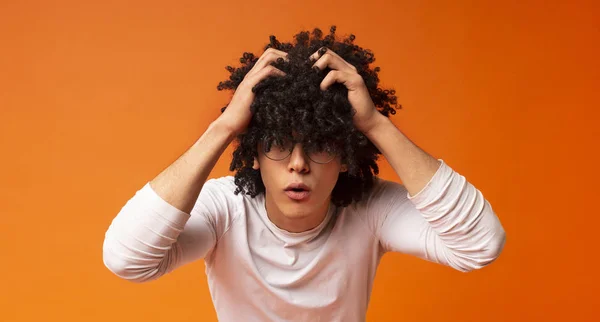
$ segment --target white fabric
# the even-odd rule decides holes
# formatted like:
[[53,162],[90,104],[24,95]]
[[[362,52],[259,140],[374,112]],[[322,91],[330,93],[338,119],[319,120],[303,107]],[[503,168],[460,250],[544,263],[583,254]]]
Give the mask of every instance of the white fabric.
[[104,264],[117,276],[137,283],[155,279],[183,265],[204,258],[212,298],[219,321],[364,321],[378,262],[386,251],[394,251],[409,254],[465,272],[483,267],[496,259],[504,246],[504,231],[491,206],[477,189],[440,159],[441,166],[424,189],[411,198],[403,185],[376,178],[374,189],[361,202],[339,209],[331,203],[326,219],[317,227],[304,233],[291,233],[278,228],[266,216],[264,194],[253,198],[246,195],[233,193],[236,187],[231,176],[207,180],[191,213],[184,213],[164,201],[147,183],[125,204],[108,229],[104,243]]

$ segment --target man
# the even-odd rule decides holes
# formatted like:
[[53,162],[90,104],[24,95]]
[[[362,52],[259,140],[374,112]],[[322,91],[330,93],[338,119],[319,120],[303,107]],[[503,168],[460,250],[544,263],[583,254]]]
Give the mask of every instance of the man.
[[[368,65],[374,61],[372,53],[354,44],[354,36],[336,42],[334,26],[325,38],[319,29],[297,34],[295,44],[277,42],[274,36],[260,58],[245,52],[239,68],[228,67],[231,78],[218,88],[235,90],[232,100],[194,145],[177,160],[137,192],[121,210],[107,231],[104,246],[104,264],[119,277],[136,282],[155,279],[193,261],[204,258],[211,294],[220,321],[364,321],[376,270],[382,255],[389,251],[406,253],[465,272],[483,267],[497,259],[504,245],[505,235],[497,216],[479,191],[440,159],[436,159],[417,147],[394,126],[387,116],[395,113],[395,92],[378,88],[377,68],[371,70]],[[208,175],[225,148],[236,138],[238,143],[231,166],[236,175],[208,180]],[[377,178],[377,158],[382,152],[401,179],[403,185]]]

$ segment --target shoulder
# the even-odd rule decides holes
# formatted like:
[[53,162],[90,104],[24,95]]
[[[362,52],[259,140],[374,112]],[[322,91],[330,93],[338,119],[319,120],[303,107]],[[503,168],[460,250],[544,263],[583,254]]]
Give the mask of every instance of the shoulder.
[[246,196],[241,193],[235,194],[236,187],[233,175],[208,179],[204,184],[201,190],[198,198],[192,211],[192,216],[197,216],[206,219],[214,229],[218,240],[229,228],[244,212],[246,207],[245,202]]
[[208,194],[220,197],[220,199],[225,199],[233,201],[242,202],[253,202],[254,198],[249,195],[242,192],[236,193],[238,187],[235,182],[235,176],[224,176],[222,177],[212,178],[207,180],[204,184],[200,194]]
[[403,184],[377,177],[374,177],[373,187],[367,192],[359,202],[354,203],[349,206],[357,217],[367,226],[372,233],[377,234],[381,226],[390,213],[403,208],[402,206],[410,202],[407,197],[407,191]]
[[228,211],[236,211],[252,197],[243,193],[235,193],[237,188],[234,176],[224,176],[209,179],[205,182],[200,193],[199,202],[208,203],[214,202],[228,208]]
[[242,196],[234,194],[236,187],[232,176],[221,177],[208,179],[203,185],[198,197],[194,210],[204,213],[208,213],[213,216],[217,216],[225,214],[232,216],[239,207],[240,199]]
[[364,207],[369,208],[383,204],[392,204],[407,198],[408,191],[403,184],[388,180],[378,177],[374,177],[373,186],[365,195],[362,200],[358,203]]
[[248,207],[254,207],[255,204],[260,203],[262,199],[262,194],[255,197],[251,196],[242,192],[236,194],[237,187],[234,176],[223,176],[209,179],[205,182],[200,193],[197,203],[208,206],[212,205],[212,210],[218,213],[228,212],[233,217],[235,217],[241,213],[245,212]]
[[203,186],[203,189],[209,189],[223,192],[224,193],[231,192],[232,196],[233,195],[236,187],[233,176],[222,176],[224,177],[211,178],[206,181]]

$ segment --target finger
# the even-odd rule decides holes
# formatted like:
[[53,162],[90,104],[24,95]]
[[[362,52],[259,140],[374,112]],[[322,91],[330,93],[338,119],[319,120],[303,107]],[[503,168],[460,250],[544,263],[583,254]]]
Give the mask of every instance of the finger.
[[256,83],[260,82],[263,79],[269,76],[285,76],[286,74],[282,71],[271,65],[269,65],[264,68],[260,70],[254,75],[253,82]]
[[330,87],[334,83],[341,83],[350,91],[356,90],[362,86],[364,86],[364,80],[359,74],[355,73],[351,73],[335,70],[331,70],[326,76],[321,83],[320,87],[323,91]]
[[332,70],[327,74],[323,80],[320,85],[320,88],[323,92],[333,84],[337,82],[345,84],[346,83],[348,78],[348,74],[341,71],[336,70]]
[[[316,67],[322,70],[328,67],[334,70],[338,70],[342,71],[351,72],[356,71],[355,67],[347,62],[336,53],[324,47],[318,51],[311,55],[310,60],[316,60],[312,67]],[[325,48],[327,50],[322,50]]]
[[249,78],[250,77],[259,72],[268,66],[272,66],[271,63],[276,61],[280,59],[288,60],[287,53],[275,50],[268,49],[261,57],[252,68],[248,73]]
[[262,69],[266,66],[275,61],[279,58],[283,58],[284,60],[288,61],[287,53],[276,49],[270,48],[268,48],[261,56],[253,67],[252,70],[256,70],[257,71]]
[[308,58],[313,62],[316,61],[327,52],[330,50],[326,47],[322,47],[314,53]]

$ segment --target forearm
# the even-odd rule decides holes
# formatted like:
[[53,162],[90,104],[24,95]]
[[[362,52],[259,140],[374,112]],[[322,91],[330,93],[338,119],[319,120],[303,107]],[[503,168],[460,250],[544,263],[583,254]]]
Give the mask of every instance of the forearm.
[[190,213],[198,197],[203,185],[214,166],[226,148],[235,136],[234,132],[225,127],[219,118],[213,122],[199,139],[180,157],[151,181],[150,185],[157,194],[167,202],[176,208],[186,213]]
[[[382,227],[383,244],[389,249],[413,254],[432,261],[449,265],[461,271],[468,271],[482,267],[490,263],[499,256],[505,241],[505,232],[498,218],[481,192],[448,166],[443,167],[440,161],[426,153],[414,144],[388,119],[384,117],[366,134],[385,156],[401,179],[412,202],[408,210],[401,208],[397,211],[404,212],[404,216],[391,216]],[[411,212],[413,205],[418,212]]]
[[[137,282],[143,282],[155,279],[188,262],[204,257],[207,251],[214,246],[215,238],[215,230],[202,215],[191,216],[191,212],[214,165],[233,137],[218,121],[213,122],[201,137],[179,158],[149,183],[150,187],[145,186],[137,192],[120,211],[107,230],[103,247],[103,259],[106,267],[121,278]],[[184,241],[179,243],[183,235]]]
[[380,115],[377,125],[365,134],[376,147],[381,151],[400,178],[410,195],[413,196],[420,192],[431,179],[441,165],[440,161],[430,155],[411,142],[387,117]]

